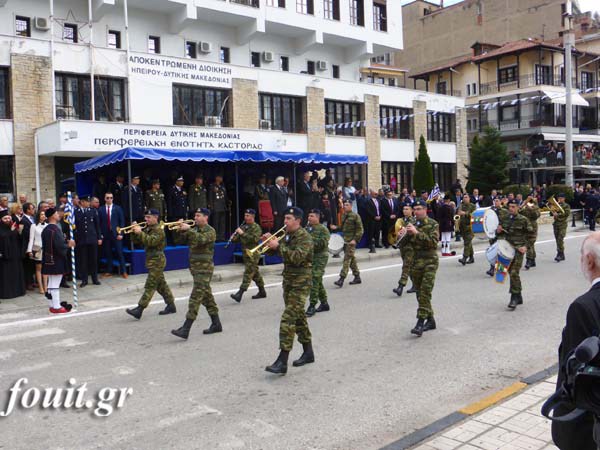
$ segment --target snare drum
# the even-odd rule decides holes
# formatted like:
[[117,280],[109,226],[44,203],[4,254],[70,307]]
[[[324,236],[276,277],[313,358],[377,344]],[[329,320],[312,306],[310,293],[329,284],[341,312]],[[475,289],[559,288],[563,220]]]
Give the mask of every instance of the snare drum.
[[338,256],[343,251],[344,247],[344,240],[341,234],[332,233],[329,242],[328,247],[328,251],[334,256]]
[[499,240],[498,243],[497,260],[495,268],[496,272],[496,282],[500,283],[504,283],[508,274],[509,269],[511,263],[514,258],[516,253],[515,249],[508,241],[504,240]]

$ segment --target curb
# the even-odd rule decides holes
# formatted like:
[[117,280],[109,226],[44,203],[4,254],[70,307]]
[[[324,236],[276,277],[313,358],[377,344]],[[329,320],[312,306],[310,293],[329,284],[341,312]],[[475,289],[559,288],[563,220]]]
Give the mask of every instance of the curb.
[[526,388],[542,381],[558,372],[558,363],[541,371],[524,378],[501,390],[444,417],[428,425],[409,434],[404,437],[381,448],[380,450],[407,450],[443,431],[482,411],[491,407],[522,391]]

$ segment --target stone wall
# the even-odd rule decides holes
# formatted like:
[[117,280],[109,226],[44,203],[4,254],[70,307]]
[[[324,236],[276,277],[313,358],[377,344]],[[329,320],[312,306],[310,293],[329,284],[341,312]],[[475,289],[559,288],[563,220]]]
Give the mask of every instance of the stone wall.
[[367,172],[367,186],[372,189],[376,190],[380,188],[382,184],[381,165],[381,138],[379,121],[380,117],[379,106],[379,97],[367,94],[364,97],[364,117],[366,122],[365,133],[365,139],[366,153],[369,160]]
[[324,93],[323,89],[312,87],[306,87],[306,119],[307,127],[308,149],[309,152],[325,152],[326,136],[324,125],[325,112],[324,97]]
[[259,124],[258,95],[258,86],[256,81],[252,80],[234,78],[232,81],[232,103],[231,109],[233,120],[231,125],[235,128],[257,129]]
[[468,171],[464,165],[469,163],[468,139],[466,125],[466,109],[458,109],[456,113],[456,178],[460,180],[463,187],[466,186],[467,181]]

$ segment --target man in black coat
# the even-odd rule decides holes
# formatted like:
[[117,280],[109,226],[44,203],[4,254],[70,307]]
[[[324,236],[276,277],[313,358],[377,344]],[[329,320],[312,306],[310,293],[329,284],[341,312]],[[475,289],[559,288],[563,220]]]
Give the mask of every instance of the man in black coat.
[[188,214],[188,195],[184,188],[185,181],[183,176],[179,176],[176,180],[174,186],[171,187],[167,196],[167,205],[168,221],[176,221],[180,219],[186,219]]
[[595,231],[595,227],[596,223],[595,218],[599,208],[600,208],[600,200],[595,190],[591,189],[589,193],[585,197],[585,210],[589,226],[591,231]]
[[23,205],[23,211],[24,213],[19,224],[23,226],[22,235],[22,243],[23,247],[22,249],[24,257],[23,261],[24,273],[27,290],[32,290],[34,281],[35,267],[33,260],[26,255],[26,250],[29,242],[31,226],[35,224],[35,205],[28,202]]
[[[126,220],[128,224],[134,221],[141,222],[144,220],[144,211],[145,213],[143,193],[141,187],[139,186],[140,182],[140,177],[136,175],[132,177],[132,178],[129,186],[123,191],[122,198],[122,208],[125,214]],[[131,212],[129,204],[131,196]],[[113,192],[114,199],[117,195]]]
[[[590,234],[582,244],[582,268],[585,278],[593,284],[589,291],[576,299],[569,307],[567,312],[566,323],[562,333],[562,339],[559,349],[559,367],[563,367],[570,354],[582,341],[591,336],[597,336],[600,329],[600,261],[596,256],[600,251],[600,232]],[[586,414],[573,422],[552,422],[552,435],[555,445],[562,450],[597,450],[593,437],[593,430],[594,420],[590,414]],[[558,406],[553,415],[558,416],[565,415],[573,409],[565,406]],[[563,370],[559,370],[557,381],[557,390],[561,387],[565,379]]]
[[125,191],[124,178],[123,174],[117,174],[115,182],[111,183],[108,188],[108,192],[112,192],[114,197],[114,204],[121,206],[123,205],[123,192]]
[[102,246],[102,238],[97,210],[90,207],[90,197],[81,197],[81,208],[75,212],[75,226],[76,257],[79,261],[78,268],[79,272],[78,275],[81,280],[80,288],[88,285],[88,278],[91,274],[92,280],[94,285],[100,285],[98,278],[98,246]]
[[382,224],[382,236],[383,244],[386,249],[390,247],[387,237],[390,230],[394,228],[398,214],[398,206],[397,199],[395,199],[392,190],[386,192],[385,197],[381,202],[381,207],[383,219]]
[[[303,179],[298,182],[296,188],[296,194],[297,206],[305,211],[316,208],[319,200],[318,191],[314,191],[312,186],[311,175],[311,171],[307,171],[303,173]],[[303,220],[303,224],[306,224],[307,216]]]
[[365,209],[367,220],[367,241],[370,249],[369,253],[376,253],[375,248],[381,248],[379,241],[379,237],[381,232],[382,216],[382,207],[376,191],[370,189],[371,198],[365,202]]
[[287,189],[284,185],[284,177],[278,176],[275,180],[275,184],[272,188],[269,193],[271,205],[274,217],[274,230],[277,231],[283,226],[284,217],[284,213],[287,208],[288,197],[288,193]]

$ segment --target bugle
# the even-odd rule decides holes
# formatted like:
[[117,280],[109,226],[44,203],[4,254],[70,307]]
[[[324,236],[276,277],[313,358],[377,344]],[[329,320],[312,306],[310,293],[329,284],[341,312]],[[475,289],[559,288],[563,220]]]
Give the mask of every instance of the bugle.
[[182,224],[187,224],[191,226],[195,224],[195,222],[192,218],[187,220],[182,221],[184,222],[177,221],[173,222],[161,222],[160,227],[165,227],[169,230],[177,230],[180,226]]
[[139,222],[141,223],[133,223],[130,225],[126,227],[118,227],[116,228],[117,234],[129,234],[133,232],[134,227],[138,226],[142,229],[146,228],[148,223],[144,222]]
[[279,241],[285,236],[286,232],[285,230],[286,226],[285,225],[277,231],[255,247],[246,251],[248,255],[253,256],[258,253],[259,254],[264,254],[269,248],[267,243],[274,239]]

